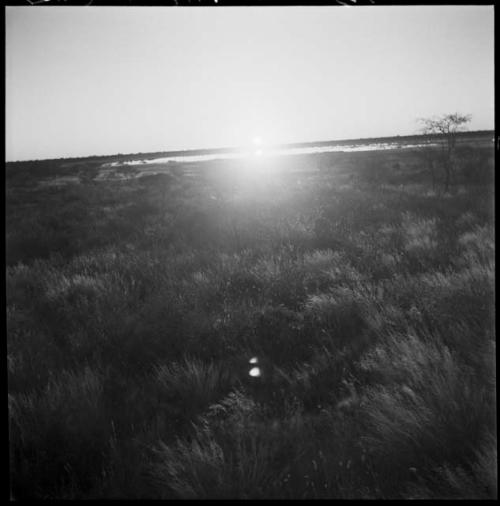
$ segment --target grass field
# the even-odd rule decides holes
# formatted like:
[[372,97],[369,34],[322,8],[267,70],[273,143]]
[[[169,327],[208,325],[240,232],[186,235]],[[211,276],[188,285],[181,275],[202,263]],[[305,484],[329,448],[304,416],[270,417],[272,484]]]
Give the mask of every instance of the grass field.
[[[450,193],[441,192],[440,170],[433,174],[422,149],[285,157],[279,160],[216,161],[190,165],[189,177],[181,164],[166,164],[161,173],[126,179],[99,178],[101,162],[69,160],[6,164],[7,349],[11,488],[14,499],[177,498],[497,498],[493,148],[471,144],[458,149],[455,178]],[[259,366],[260,376],[249,376],[250,368]],[[127,177],[138,168],[120,168]]]

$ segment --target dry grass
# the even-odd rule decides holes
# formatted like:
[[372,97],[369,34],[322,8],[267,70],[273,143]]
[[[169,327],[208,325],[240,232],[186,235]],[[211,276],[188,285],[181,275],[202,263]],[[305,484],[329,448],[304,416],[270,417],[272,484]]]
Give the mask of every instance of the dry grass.
[[[404,150],[396,154],[355,154],[331,158],[331,169],[291,175],[281,166],[267,182],[231,176],[231,166],[206,165],[204,173],[187,179],[180,173],[117,181],[82,180],[81,184],[54,188],[37,185],[36,169],[25,182],[9,173],[7,193],[7,356],[9,397],[11,487],[14,498],[88,499],[373,498],[496,498],[496,386],[494,317],[495,245],[490,187],[468,175],[458,190],[445,197],[434,191],[416,155]],[[251,378],[249,358],[257,356],[262,375]],[[301,157],[294,170],[312,161]]]

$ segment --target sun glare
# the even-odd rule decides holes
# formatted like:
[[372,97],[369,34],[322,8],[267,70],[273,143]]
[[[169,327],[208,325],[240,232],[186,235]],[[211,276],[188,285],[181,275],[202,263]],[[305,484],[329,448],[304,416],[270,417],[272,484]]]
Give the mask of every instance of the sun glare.
[[254,148],[253,151],[253,155],[256,157],[261,157],[263,154],[263,140],[261,136],[260,135],[256,135],[253,139],[253,144]]
[[244,149],[244,156],[239,165],[239,175],[241,179],[241,182],[249,183],[249,187],[253,184],[259,181],[271,174],[272,170],[272,157],[269,156],[270,152],[268,148],[268,144],[261,135],[248,136],[246,145]]

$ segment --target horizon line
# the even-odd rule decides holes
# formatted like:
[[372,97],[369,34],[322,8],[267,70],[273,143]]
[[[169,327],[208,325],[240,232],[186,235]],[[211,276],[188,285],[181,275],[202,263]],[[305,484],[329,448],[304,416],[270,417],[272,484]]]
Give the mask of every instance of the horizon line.
[[[128,153],[118,153],[98,155],[86,155],[52,158],[45,158],[6,160],[5,163],[40,162],[44,161],[75,160],[98,158],[110,158],[118,156],[124,156],[157,155],[162,154],[173,155],[181,153],[186,154],[215,154],[225,152],[235,152],[248,149],[248,145],[241,145],[239,146],[229,146],[214,148],[188,148],[184,149],[168,150]],[[341,139],[335,139],[273,144],[266,147],[269,149],[303,147],[322,144],[343,144],[351,142],[373,141],[387,139],[422,137],[434,138],[443,136],[445,134],[435,134],[413,133],[415,134],[398,135],[400,134],[374,137],[365,137]],[[457,132],[458,135],[485,133],[495,132],[495,128],[490,129],[484,129],[464,131]]]

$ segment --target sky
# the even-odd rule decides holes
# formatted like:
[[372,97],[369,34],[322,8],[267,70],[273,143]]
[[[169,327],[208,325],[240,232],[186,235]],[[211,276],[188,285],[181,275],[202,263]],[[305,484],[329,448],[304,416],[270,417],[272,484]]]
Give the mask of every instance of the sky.
[[406,6],[338,7],[298,6],[268,7],[22,7],[6,7],[6,161],[191,149],[248,146],[257,136],[266,144],[302,142],[413,134],[419,132],[418,118],[454,112],[472,115],[469,130],[494,129],[494,6]]

